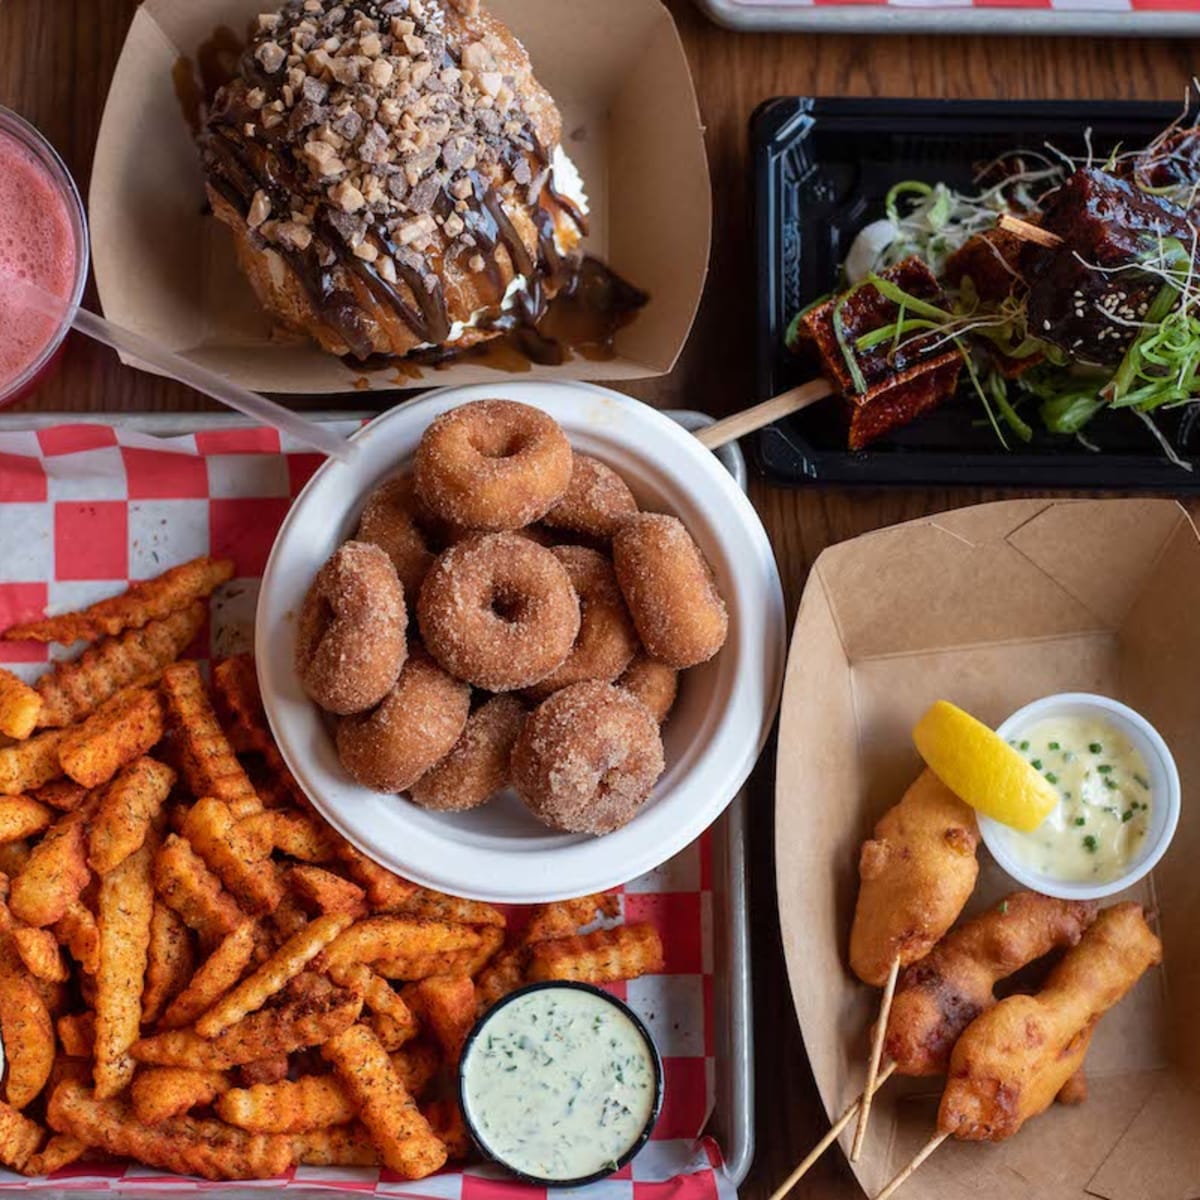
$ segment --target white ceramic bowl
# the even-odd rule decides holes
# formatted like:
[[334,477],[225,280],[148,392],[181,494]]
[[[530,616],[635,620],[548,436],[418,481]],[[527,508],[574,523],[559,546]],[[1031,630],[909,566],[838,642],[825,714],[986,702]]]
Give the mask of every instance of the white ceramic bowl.
[[[283,757],[314,805],[340,832],[371,857],[419,884],[463,896],[497,902],[531,903],[571,897],[619,885],[656,867],[694,840],[730,803],[752,769],[772,724],[781,686],[786,636],[782,589],[769,541],[751,504],[715,456],[668,417],[622,394],[579,383],[515,382],[444,390],[426,395],[378,417],[355,436],[356,452],[349,463],[325,462],[296,500],[277,537],[263,578],[256,618],[256,654],[264,704]],[[296,615],[316,571],[354,528],[368,492],[408,460],[434,417],[464,403],[494,396],[541,407],[561,424],[575,448],[603,460],[625,478],[643,508],[674,513],[688,528],[711,563],[731,616],[728,642],[715,659],[682,675],[679,699],[663,729],[667,766],[651,798],[628,826],[602,838],[555,833],[540,825],[511,794],[467,814],[424,811],[404,798],[376,793],[357,785],[342,769],[323,717],[301,689],[293,667]]]
[[1071,900],[1096,900],[1121,892],[1146,876],[1163,856],[1176,831],[1180,813],[1181,789],[1177,766],[1163,738],[1146,719],[1130,707],[1108,697],[1086,693],[1062,693],[1039,699],[1014,712],[996,731],[1006,741],[1038,722],[1054,716],[1096,716],[1124,733],[1141,754],[1148,768],[1152,799],[1149,829],[1123,875],[1099,885],[1064,881],[1035,870],[1015,857],[1009,847],[1012,831],[989,817],[979,816],[980,835],[1001,868],[1025,887],[1053,897]]

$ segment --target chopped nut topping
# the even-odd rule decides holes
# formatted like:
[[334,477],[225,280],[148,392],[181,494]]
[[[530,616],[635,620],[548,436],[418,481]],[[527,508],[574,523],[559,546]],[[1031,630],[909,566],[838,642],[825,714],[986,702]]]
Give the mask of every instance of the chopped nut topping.
[[260,190],[255,191],[247,216],[247,223],[251,229],[256,229],[264,223],[270,214],[271,208],[270,202],[264,191]]
[[331,190],[330,197],[344,213],[355,213],[366,204],[365,198],[359,189],[347,181],[343,181]]
[[484,258],[479,254],[473,254],[469,260],[468,265],[471,271],[478,274],[483,271],[486,265]]
[[355,247],[353,252],[358,258],[371,263],[375,262],[378,257],[378,251],[374,244],[368,241],[364,241]]
[[259,45],[255,53],[256,58],[268,75],[273,74],[285,64],[286,54],[282,48],[272,41],[265,41]]

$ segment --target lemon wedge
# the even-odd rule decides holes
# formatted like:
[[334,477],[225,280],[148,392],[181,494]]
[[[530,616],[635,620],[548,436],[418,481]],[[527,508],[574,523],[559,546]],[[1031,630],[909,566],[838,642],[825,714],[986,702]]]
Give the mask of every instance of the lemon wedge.
[[913,729],[913,742],[928,766],[941,781],[973,809],[1021,832],[1033,832],[1060,801],[1052,785],[992,729],[948,701],[936,701]]

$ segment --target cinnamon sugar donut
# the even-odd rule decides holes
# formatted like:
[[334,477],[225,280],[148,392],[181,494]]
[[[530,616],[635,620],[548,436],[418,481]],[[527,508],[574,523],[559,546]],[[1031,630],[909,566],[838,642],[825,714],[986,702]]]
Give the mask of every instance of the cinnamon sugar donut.
[[566,569],[551,551],[513,533],[479,535],[458,544],[441,555],[425,579],[417,605],[419,627],[428,650],[450,674],[489,691],[504,692],[532,686],[562,664],[570,652],[580,629],[580,606]]
[[402,586],[387,555],[377,546],[351,541],[340,547],[318,572],[306,596],[299,615],[294,658],[296,671],[307,694],[323,709],[343,716],[373,707],[393,686],[405,661],[407,612]]
[[644,654],[638,653],[616,682],[616,686],[632,695],[644,705],[661,724],[669,713],[676,699],[678,687],[678,672],[665,664],[656,661]]
[[396,793],[406,790],[454,747],[467,722],[471,689],[444,672],[420,647],[414,647],[398,679],[379,705],[370,712],[344,717],[337,726],[336,743],[342,765],[357,782],[376,791]]
[[527,692],[531,699],[540,700],[563,687],[588,679],[611,682],[628,666],[638,648],[637,638],[611,563],[605,556],[594,550],[578,546],[558,546],[551,551],[565,567],[579,600],[581,615],[580,629],[571,652],[561,665]]
[[482,531],[516,530],[539,519],[565,495],[572,475],[572,451],[564,432],[550,416],[531,406],[504,400],[485,400],[463,405],[441,415],[426,429],[416,453],[414,471],[417,493],[432,513],[451,523]]
[[613,556],[617,577],[639,636],[649,656],[678,670],[709,660],[724,644],[728,630],[728,615],[709,566],[698,546],[678,518],[661,514],[641,513],[627,519],[613,538]]
[[370,494],[363,509],[356,535],[357,540],[379,546],[389,557],[408,596],[415,597],[439,550],[434,534],[418,503],[411,475],[397,475],[388,479]]
[[601,835],[622,827],[636,815],[664,769],[664,752],[657,724],[647,709],[628,694],[606,683],[587,680],[556,692],[527,717],[512,754],[513,783],[525,804],[540,821],[557,830]]
[[471,714],[461,735],[452,750],[413,785],[410,792],[412,801],[424,808],[437,811],[465,811],[479,806],[508,785],[511,751],[525,717],[525,707],[518,698],[509,693],[493,697]]
[[609,540],[626,518],[639,512],[636,501],[626,482],[613,470],[595,458],[577,453],[574,457],[574,466],[569,486],[563,497],[543,518],[543,523],[550,527],[584,535],[604,541]]

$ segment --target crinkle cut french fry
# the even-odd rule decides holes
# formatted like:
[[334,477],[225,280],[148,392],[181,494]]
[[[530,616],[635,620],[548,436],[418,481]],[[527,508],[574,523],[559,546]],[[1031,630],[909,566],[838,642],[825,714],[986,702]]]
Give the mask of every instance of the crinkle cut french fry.
[[446,1148],[433,1133],[374,1034],[363,1025],[354,1025],[325,1043],[321,1052],[331,1064],[354,1102],[384,1164],[407,1180],[423,1178],[438,1170],[446,1161]]
[[220,942],[166,1009],[160,1020],[161,1027],[167,1030],[183,1028],[191,1024],[236,985],[254,956],[258,931],[256,923],[245,918],[242,923]]
[[452,923],[479,926],[493,926],[503,929],[506,925],[505,915],[490,904],[449,896],[431,889],[419,888],[396,910],[401,914],[418,916]]
[[477,946],[463,950],[420,955],[402,956],[378,961],[373,965],[376,971],[387,978],[409,981],[418,980],[437,975],[475,975],[482,970],[504,943],[504,930],[491,926],[485,926],[477,930],[480,939]]
[[287,881],[295,894],[323,912],[346,912],[357,919],[367,915],[366,893],[356,884],[323,868],[309,865],[295,865],[287,871]]
[[192,794],[198,797],[213,797],[228,804],[238,818],[262,809],[261,801],[228,741],[212,708],[198,664],[191,660],[174,664],[164,669],[161,686],[170,714],[174,721],[182,770]]
[[369,1134],[359,1122],[315,1130],[294,1136],[293,1143],[298,1162],[303,1165],[314,1166],[350,1166],[369,1167],[378,1165],[380,1159]]
[[100,601],[84,609],[9,627],[3,634],[4,639],[10,641],[30,640],[68,645],[78,641],[94,641],[101,637],[114,637],[129,629],[141,628],[152,620],[161,619],[207,597],[218,586],[232,577],[233,565],[230,560],[201,557],[175,567],[154,578],[135,583],[119,594]]
[[95,1086],[97,1097],[104,1100],[120,1093],[131,1082],[136,1065],[129,1051],[139,1035],[154,899],[151,869],[156,846],[150,840],[102,878],[98,903],[99,967],[96,976],[96,999]]
[[93,1057],[95,1038],[95,1014],[89,1010],[79,1013],[65,1014],[57,1019],[55,1026],[59,1041],[65,1055],[74,1058],[89,1058]]
[[229,1090],[218,1099],[214,1107],[218,1115],[230,1124],[252,1132],[290,1134],[306,1132],[352,1121],[357,1115],[357,1107],[336,1075],[304,1076],[296,1080]]
[[325,951],[318,961],[319,967],[358,962],[371,963],[386,959],[404,958],[462,950],[477,950],[482,940],[480,933],[468,927],[420,918],[393,916],[374,916],[358,922],[338,937]]
[[84,1086],[66,1081],[54,1091],[46,1116],[51,1127],[120,1157],[130,1157],[149,1165],[184,1174],[199,1175],[211,1180],[266,1179],[285,1174],[295,1161],[295,1151],[290,1138],[250,1134],[217,1121],[177,1118],[150,1127],[137,1120],[129,1104],[119,1099],[100,1100]]
[[37,1150],[43,1135],[42,1127],[7,1104],[0,1102],[0,1163],[14,1170],[23,1171]]
[[53,983],[64,983],[69,977],[69,969],[63,958],[56,938],[49,930],[17,924],[11,931],[13,945],[25,969],[36,978]]
[[15,796],[31,791],[60,777],[63,773],[59,758],[59,748],[65,735],[63,730],[48,730],[28,739],[0,749],[0,796]]
[[161,740],[164,731],[161,701],[155,690],[134,690],[122,693],[103,704],[80,725],[66,730],[59,748],[60,763],[66,775],[83,786],[94,788],[109,781],[122,767],[146,753]]
[[619,915],[620,903],[617,895],[611,892],[588,895],[574,899],[541,905],[534,908],[521,940],[527,944],[539,941],[561,938],[577,934],[582,927],[588,925],[598,917],[613,918]]
[[62,916],[52,925],[53,933],[87,975],[94,975],[98,967],[99,957],[99,934],[94,914],[77,898],[65,908]]
[[28,1177],[46,1177],[79,1160],[91,1148],[84,1142],[68,1134],[53,1134],[41,1151],[31,1156],[20,1172]]
[[253,814],[239,821],[239,828],[248,833],[269,852],[273,849],[291,857],[309,863],[326,862],[333,857],[336,847],[336,839],[331,830],[317,819],[299,811],[277,808]]
[[0,799],[0,843],[16,841],[44,832],[58,815],[51,809],[32,798],[24,796],[14,796],[9,798]]
[[290,1070],[290,1059],[287,1053],[279,1053],[247,1063],[239,1064],[236,1070],[239,1085],[243,1087],[251,1087],[257,1084],[272,1084],[287,1080]]
[[30,793],[32,799],[63,812],[69,812],[79,807],[89,795],[89,789],[63,776],[46,784]]
[[220,880],[207,866],[186,839],[169,833],[157,855],[154,866],[154,880],[157,893],[209,947],[241,925],[246,918],[234,898],[226,891]]
[[599,983],[630,979],[663,970],[663,952],[661,940],[655,928],[646,923],[599,930],[589,934],[536,943],[530,947],[528,977],[531,981],[570,980]]
[[36,681],[35,688],[43,698],[44,706],[39,722],[40,726],[57,727],[69,725],[81,719],[122,689],[150,679],[182,654],[202,627],[207,615],[207,605],[197,602],[160,620],[152,621],[144,627],[98,643],[76,660],[62,662]]
[[466,975],[445,975],[431,977],[409,985],[403,990],[403,998],[418,1017],[432,1032],[451,1063],[457,1063],[464,1042],[476,1019],[476,997],[473,981]]
[[476,977],[477,1015],[482,1015],[507,995],[524,985],[528,953],[525,947],[518,946],[502,950]]
[[28,738],[36,727],[43,705],[42,697],[30,686],[10,671],[0,667],[0,733],[19,741]]
[[185,815],[183,823],[184,835],[207,865],[217,874],[228,889],[251,913],[268,913],[278,905],[283,895],[278,869],[264,849],[253,837],[240,828],[229,805],[214,796],[205,796],[194,804]]
[[337,852],[351,878],[364,889],[372,909],[381,912],[399,909],[416,891],[417,885],[387,870],[360,852],[348,842],[343,839],[337,843]]
[[277,950],[272,956],[195,1022],[196,1032],[211,1039],[250,1013],[259,1009],[290,980],[300,973],[315,956],[352,922],[347,914],[328,914],[314,920]]
[[356,1020],[361,1010],[362,999],[346,989],[333,989],[326,995],[296,1000],[249,1015],[211,1040],[202,1038],[191,1029],[175,1029],[135,1042],[132,1053],[136,1060],[145,1064],[225,1069],[273,1055],[318,1045],[341,1032]]
[[28,840],[23,839],[6,843],[0,843],[0,872],[11,879],[21,872],[27,863],[32,852]]
[[433,1100],[421,1106],[421,1110],[434,1134],[445,1146],[450,1161],[464,1161],[470,1156],[472,1147],[471,1139],[457,1100],[448,1097]]
[[151,1125],[182,1115],[194,1108],[208,1104],[228,1090],[231,1082],[227,1072],[171,1067],[151,1067],[139,1070],[132,1081],[131,1096],[134,1113],[139,1121]]
[[85,829],[95,809],[97,797],[92,796],[79,808],[60,817],[47,831],[33,850],[23,869],[11,881],[9,907],[17,918],[31,926],[44,927],[56,923],[77,899],[92,875],[86,863]]
[[180,917],[160,901],[156,899],[151,921],[145,984],[142,1000],[142,1022],[146,1025],[153,1025],[170,1002],[185,988],[194,975],[194,955],[190,933]]
[[153,821],[157,818],[176,780],[176,774],[169,766],[149,757],[139,757],[120,770],[103,794],[95,819],[89,832],[89,865],[101,875],[114,868],[142,845]]
[[38,1095],[45,1085],[54,1062],[56,1046],[54,1026],[49,1011],[34,981],[25,973],[10,946],[4,944],[0,949],[0,1024],[6,1056],[5,1102],[15,1109],[22,1109]]
[[362,963],[338,963],[330,968],[330,975],[339,985],[351,988],[363,997],[365,1005],[372,1011],[371,1025],[387,1050],[396,1050],[420,1031],[415,1015],[403,999],[384,978]]

